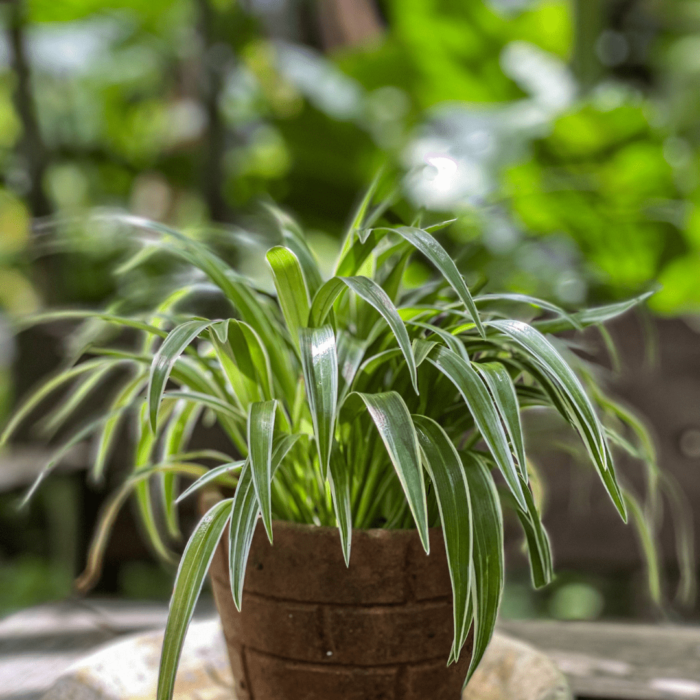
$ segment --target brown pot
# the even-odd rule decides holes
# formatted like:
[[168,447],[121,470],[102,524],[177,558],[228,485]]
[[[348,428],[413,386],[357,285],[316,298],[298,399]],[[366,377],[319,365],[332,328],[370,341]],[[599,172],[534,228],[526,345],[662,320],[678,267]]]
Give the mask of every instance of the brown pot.
[[235,610],[229,584],[226,534],[216,551],[210,572],[217,606],[220,613],[239,700],[459,700],[472,649],[471,633],[458,663],[447,667],[453,632],[451,589],[441,529],[430,530],[431,556],[424,555],[416,530],[354,530],[350,568],[345,567],[337,529],[274,521],[274,546],[270,545],[260,522],[255,533],[247,568],[241,613]]

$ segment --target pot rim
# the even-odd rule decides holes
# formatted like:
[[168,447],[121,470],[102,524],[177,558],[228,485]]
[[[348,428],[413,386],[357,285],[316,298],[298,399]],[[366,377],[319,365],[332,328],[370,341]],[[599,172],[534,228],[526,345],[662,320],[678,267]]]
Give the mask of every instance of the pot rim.
[[[415,528],[390,529],[384,528],[352,528],[353,538],[356,534],[359,536],[366,536],[374,538],[379,537],[405,538],[418,536],[418,530]],[[338,526],[326,526],[303,523],[299,523],[292,521],[273,519],[272,522],[273,528],[278,527],[289,530],[296,530],[302,532],[333,533],[338,534],[339,530]],[[442,526],[438,526],[427,529],[431,533],[442,533]]]

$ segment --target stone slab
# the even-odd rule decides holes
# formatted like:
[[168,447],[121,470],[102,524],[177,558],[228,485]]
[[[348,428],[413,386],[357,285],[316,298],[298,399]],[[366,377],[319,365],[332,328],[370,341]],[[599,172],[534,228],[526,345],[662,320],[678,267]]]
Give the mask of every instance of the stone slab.
[[[155,698],[158,666],[162,641],[162,631],[132,636],[105,646],[72,666],[58,679],[42,700],[143,700]],[[464,700],[570,700],[571,694],[564,677],[550,660],[531,646],[502,634],[497,634],[464,696]],[[233,682],[219,620],[215,619],[192,624],[187,636],[175,688],[174,700],[236,700]],[[436,697],[425,700],[442,700]]]

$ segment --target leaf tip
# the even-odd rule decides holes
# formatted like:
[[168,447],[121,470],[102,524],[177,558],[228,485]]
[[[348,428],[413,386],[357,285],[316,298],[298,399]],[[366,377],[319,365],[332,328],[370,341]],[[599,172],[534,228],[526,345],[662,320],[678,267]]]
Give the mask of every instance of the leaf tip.
[[155,435],[157,430],[158,412],[158,406],[153,407],[152,405],[149,412],[149,419],[148,424],[150,428],[152,434]]
[[273,544],[273,530],[271,516],[269,513],[267,516],[262,518],[264,527],[270,544]]
[[423,548],[427,555],[431,554],[430,553],[430,543],[429,534],[426,526],[419,529],[419,533],[421,541]]

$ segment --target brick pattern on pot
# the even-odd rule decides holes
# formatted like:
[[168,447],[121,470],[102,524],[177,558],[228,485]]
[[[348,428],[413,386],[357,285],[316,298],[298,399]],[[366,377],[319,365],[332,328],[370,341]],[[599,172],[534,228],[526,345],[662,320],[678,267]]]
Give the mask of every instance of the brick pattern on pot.
[[453,632],[451,589],[441,530],[431,530],[431,555],[426,557],[415,531],[354,531],[350,569],[343,562],[337,530],[274,522],[274,547],[270,545],[261,526],[257,528],[249,557],[241,613],[235,609],[229,587],[227,535],[218,546],[210,572],[229,651],[238,700],[393,700],[458,699],[471,654],[471,637],[458,663],[446,668]]

